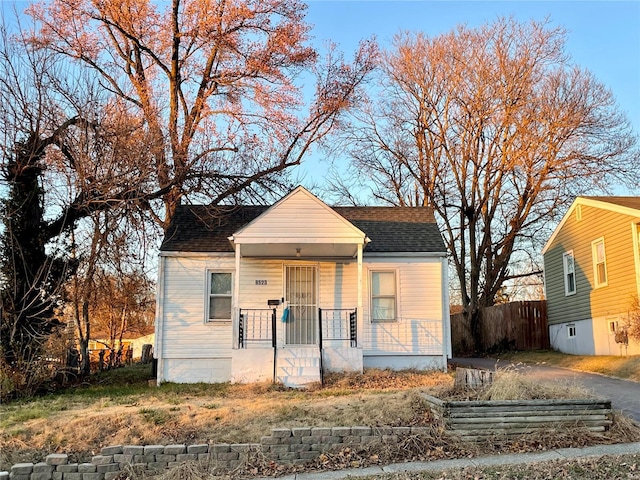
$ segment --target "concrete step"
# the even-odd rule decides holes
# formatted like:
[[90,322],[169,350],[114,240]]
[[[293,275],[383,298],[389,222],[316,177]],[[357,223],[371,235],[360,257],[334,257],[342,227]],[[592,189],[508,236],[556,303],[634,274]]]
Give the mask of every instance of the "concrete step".
[[294,388],[302,388],[311,383],[320,382],[320,354],[317,346],[311,346],[309,347],[287,347],[279,348],[277,352],[277,361],[276,378],[286,386]]

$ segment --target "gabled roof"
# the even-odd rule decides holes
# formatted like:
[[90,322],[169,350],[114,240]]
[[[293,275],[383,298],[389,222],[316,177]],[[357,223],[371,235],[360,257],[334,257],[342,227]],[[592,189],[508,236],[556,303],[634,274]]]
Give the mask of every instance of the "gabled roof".
[[[582,197],[577,197],[589,201],[606,203],[620,207],[622,207],[640,211],[640,197],[632,196],[586,196]],[[609,209],[616,210],[613,206]],[[603,206],[602,208],[607,208]]]
[[[371,241],[364,248],[365,253],[421,252],[444,253],[446,250],[432,210],[427,207],[332,207],[333,210],[366,234]],[[200,205],[183,205],[178,207],[160,248],[163,252],[234,252],[233,246],[228,239],[271,207],[268,206],[209,207]],[[304,223],[304,212],[300,212],[300,221]]]
[[543,247],[542,252],[544,254],[555,239],[558,233],[562,228],[567,219],[571,217],[575,209],[579,205],[584,205],[622,214],[627,215],[640,217],[640,197],[626,196],[581,196],[576,198],[563,217],[551,236]]
[[[234,233],[230,240],[235,244],[284,244],[288,243],[351,245],[348,249],[352,249],[354,245],[365,244],[368,240],[365,233],[356,227],[350,222],[303,187],[298,186],[253,220]],[[254,247],[249,246],[250,251],[254,249],[254,254],[258,253]],[[345,248],[339,248],[344,256]],[[301,222],[301,211],[305,221]]]

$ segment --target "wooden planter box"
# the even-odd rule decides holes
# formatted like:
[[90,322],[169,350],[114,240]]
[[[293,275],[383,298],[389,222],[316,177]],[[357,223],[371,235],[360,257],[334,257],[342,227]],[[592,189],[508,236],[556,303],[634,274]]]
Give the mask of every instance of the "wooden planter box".
[[594,432],[607,431],[612,423],[611,401],[602,399],[542,400],[473,401],[445,401],[423,394],[434,416],[442,420],[446,429],[468,441],[496,435],[518,435],[543,430],[557,429],[563,427],[583,426]]

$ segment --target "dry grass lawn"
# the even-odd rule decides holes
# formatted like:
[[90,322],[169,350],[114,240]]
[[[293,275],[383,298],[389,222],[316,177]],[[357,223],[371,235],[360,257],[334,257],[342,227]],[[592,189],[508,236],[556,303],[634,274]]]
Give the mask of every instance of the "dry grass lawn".
[[[97,377],[91,385],[82,385],[62,392],[0,405],[0,470],[6,470],[14,463],[43,460],[46,454],[56,452],[69,453],[75,461],[86,461],[104,446],[122,444],[147,444],[257,442],[273,428],[304,426],[396,426],[427,425],[432,427],[432,436],[406,439],[400,446],[378,445],[363,451],[346,450],[332,455],[325,455],[305,469],[328,469],[414,459],[424,460],[478,455],[484,453],[537,451],[553,448],[631,441],[640,437],[640,428],[622,417],[605,436],[594,436],[582,429],[533,435],[516,439],[493,438],[483,444],[464,444],[446,434],[432,418],[421,397],[422,392],[444,397],[453,387],[453,375],[449,373],[410,371],[397,372],[370,370],[361,375],[329,375],[323,388],[318,387],[304,391],[292,390],[270,384],[234,385],[229,384],[189,385],[166,384],[158,388],[147,386],[148,367],[131,366]],[[269,465],[248,465],[240,474],[268,475],[287,472]],[[524,390],[520,379],[509,378],[500,390]],[[179,478],[210,478],[210,472],[178,473]],[[540,385],[526,387],[540,394]]]
[[56,452],[74,453],[83,459],[97,453],[102,446],[123,444],[224,443],[257,442],[274,427],[290,428],[299,426],[404,425],[424,424],[426,412],[419,397],[421,391],[436,392],[453,384],[452,375],[442,372],[420,372],[408,371],[397,373],[375,370],[363,375],[329,375],[323,388],[318,387],[305,391],[292,390],[268,383],[244,385],[185,385],[169,384],[123,391],[114,386],[89,395],[93,387],[78,387],[62,393],[0,406],[0,461],[5,469],[9,463],[42,459],[42,454]]

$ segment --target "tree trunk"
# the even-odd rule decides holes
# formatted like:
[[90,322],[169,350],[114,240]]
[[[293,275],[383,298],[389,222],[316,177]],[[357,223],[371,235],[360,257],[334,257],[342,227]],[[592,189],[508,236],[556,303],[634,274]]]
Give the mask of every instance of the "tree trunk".
[[470,311],[465,310],[464,312],[465,318],[469,323],[471,329],[472,337],[474,342],[473,349],[475,353],[483,353],[485,348],[483,335],[482,328],[482,309],[476,307],[469,310]]

